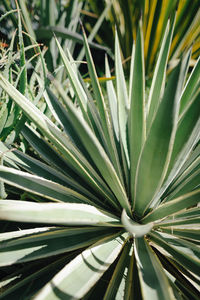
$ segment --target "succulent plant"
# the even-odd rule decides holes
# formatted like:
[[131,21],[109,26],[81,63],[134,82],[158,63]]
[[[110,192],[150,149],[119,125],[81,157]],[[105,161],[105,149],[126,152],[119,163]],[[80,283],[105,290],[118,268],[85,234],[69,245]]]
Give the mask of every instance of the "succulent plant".
[[50,108],[57,124],[45,115],[0,74],[0,86],[24,112],[30,122],[22,129],[22,133],[40,158],[34,158],[17,150],[10,151],[1,141],[0,150],[4,160],[4,165],[0,166],[0,177],[3,183],[14,186],[35,195],[35,200],[20,201],[11,199],[1,199],[0,204],[0,220],[16,224],[21,230],[9,230],[0,234],[1,247],[0,266],[4,275],[0,281],[1,291],[0,299],[34,299],[38,300],[69,299],[199,299],[199,206],[200,188],[199,184],[200,172],[200,94],[199,90],[200,60],[198,60],[189,77],[187,76],[191,50],[184,55],[170,74],[165,74],[174,25],[174,18],[167,24],[156,64],[150,89],[145,88],[145,72],[142,27],[141,22],[137,34],[137,41],[133,46],[128,87],[124,76],[117,34],[115,42],[115,64],[116,88],[110,76],[109,64],[106,58],[106,94],[102,91],[85,34],[84,40],[87,63],[91,82],[88,86],[81,77],[69,52],[65,53],[57,40],[56,41],[64,66],[70,82],[71,92],[67,93],[63,86],[50,75],[45,85]]

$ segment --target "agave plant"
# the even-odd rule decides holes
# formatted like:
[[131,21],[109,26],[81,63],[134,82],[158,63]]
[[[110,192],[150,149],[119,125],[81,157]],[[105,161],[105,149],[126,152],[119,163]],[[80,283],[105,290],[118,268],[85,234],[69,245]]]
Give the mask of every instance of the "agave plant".
[[[9,230],[0,234],[1,246],[0,264],[2,273],[1,280],[1,299],[86,299],[199,299],[199,221],[200,131],[199,96],[200,60],[198,60],[189,77],[187,75],[191,54],[191,50],[186,53],[167,78],[166,69],[174,25],[174,19],[166,27],[155,69],[150,90],[145,89],[145,72],[142,27],[141,22],[137,35],[137,40],[133,47],[128,88],[125,80],[117,35],[115,42],[115,55],[116,89],[111,79],[106,82],[107,93],[103,93],[96,72],[87,40],[84,34],[84,43],[91,82],[89,86],[83,81],[69,52],[64,52],[58,41],[56,42],[74,94],[66,92],[59,82],[49,75],[46,89],[52,114],[59,124],[57,125],[41,111],[0,74],[0,86],[21,108],[30,121],[21,132],[35,151],[40,155],[40,160],[16,150],[9,149],[1,142],[0,149],[4,159],[4,165],[0,167],[0,177],[2,181],[35,195],[35,201],[1,200],[0,205],[0,220],[15,224],[21,230]],[[109,64],[106,58],[106,77],[110,78]]]

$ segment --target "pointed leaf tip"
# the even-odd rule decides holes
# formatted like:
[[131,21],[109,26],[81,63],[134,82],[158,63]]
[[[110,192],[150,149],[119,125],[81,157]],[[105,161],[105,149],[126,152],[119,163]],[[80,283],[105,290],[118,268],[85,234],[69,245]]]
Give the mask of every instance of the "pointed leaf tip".
[[142,237],[150,232],[153,227],[154,223],[150,223],[143,225],[145,224],[140,224],[132,220],[131,219],[127,214],[125,210],[125,208],[122,213],[121,219],[122,223],[127,231],[133,235],[135,237]]

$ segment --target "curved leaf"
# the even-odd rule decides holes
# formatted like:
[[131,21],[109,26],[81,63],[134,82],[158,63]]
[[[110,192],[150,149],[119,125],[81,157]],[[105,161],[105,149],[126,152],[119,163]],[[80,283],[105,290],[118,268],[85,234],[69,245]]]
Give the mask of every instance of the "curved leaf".
[[165,299],[167,300],[171,299],[175,300],[171,287],[169,283],[166,275],[157,257],[153,251],[147,243],[144,238],[140,238],[135,240],[135,248],[137,264],[138,267],[142,294],[144,300],[153,299],[157,300],[161,300]]
[[119,260],[116,266],[111,279],[107,287],[106,292],[103,298],[103,300],[107,300],[122,299],[123,296],[125,292],[126,278],[127,268],[130,262],[131,257],[129,254],[132,244],[133,243],[127,242],[122,250]]
[[150,236],[153,242],[155,242],[158,246],[163,248],[166,251],[180,264],[191,272],[199,276],[200,260],[200,252],[199,247],[190,242],[176,238],[171,235],[166,234],[162,233],[158,234],[157,232],[152,233],[151,231]]
[[101,211],[93,206],[88,205],[84,204],[66,203],[39,203],[29,202],[14,200],[6,200],[0,202],[0,209],[1,213],[0,218],[2,220],[9,220],[27,222],[40,223],[55,224],[60,225],[81,226],[79,225],[86,226],[92,225],[97,226],[120,226],[119,220],[105,212]]
[[173,72],[170,77],[162,100],[160,104],[153,122],[141,153],[137,169],[136,180],[135,200],[134,209],[138,216],[142,216],[153,201],[153,197],[160,188],[166,175],[173,147],[174,139],[178,122],[178,114],[180,90],[182,86],[184,77],[183,67],[185,63],[183,60],[182,64],[179,64]]
[[138,30],[136,44],[134,54],[133,71],[132,84],[130,98],[131,99],[130,108],[128,119],[129,132],[130,156],[130,185],[132,202],[135,208],[136,194],[135,185],[136,175],[136,171],[141,150],[143,145],[146,138],[146,127],[145,104],[145,75],[144,64],[143,41],[142,26],[140,21]]
[[0,166],[0,177],[3,181],[7,183],[23,189],[52,200],[54,201],[71,202],[85,202],[85,200],[87,204],[88,199],[82,195],[73,190],[55,182],[45,179],[44,178],[14,169],[2,166]]
[[184,209],[192,206],[197,204],[199,201],[200,188],[189,193],[185,194],[181,196],[176,199],[170,201],[166,203],[160,205],[146,216],[142,219],[143,223],[152,222],[152,221],[159,220],[163,218],[174,214]]
[[81,299],[94,285],[101,277],[118,256],[123,246],[125,236],[117,236],[114,238],[105,240],[101,240],[90,248],[84,251],[67,265],[41,290],[35,298],[35,300],[46,300],[44,299],[52,300],[55,298],[55,294],[58,298],[61,294],[66,300],[74,298],[77,299]]
[[123,210],[121,218],[122,223],[127,231],[133,235],[133,237],[142,237],[150,232],[153,227],[154,224],[152,223],[145,224],[145,225],[135,222],[128,217],[125,210]]
[[37,233],[37,229],[31,232],[31,230],[23,230],[19,232],[12,232],[9,234],[5,233],[0,235],[0,238],[3,239],[2,246],[0,250],[0,266],[6,266],[11,265],[17,263],[21,263],[36,260],[47,257],[64,253],[88,246],[102,238],[114,235],[115,237],[117,232],[103,228],[99,229],[94,227],[92,228],[72,228],[74,229],[66,228],[62,229],[56,228],[45,228],[43,229],[39,228]]

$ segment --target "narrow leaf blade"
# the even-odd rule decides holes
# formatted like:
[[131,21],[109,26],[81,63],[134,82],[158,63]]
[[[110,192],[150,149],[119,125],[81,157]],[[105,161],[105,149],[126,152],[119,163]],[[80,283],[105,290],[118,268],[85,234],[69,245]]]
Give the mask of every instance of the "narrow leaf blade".
[[177,101],[180,87],[177,83],[177,78],[179,78],[180,72],[180,64],[172,74],[169,80],[162,100],[150,130],[142,151],[137,170],[136,179],[135,202],[134,208],[138,216],[142,216],[153,200],[153,196],[160,187],[161,186],[168,168],[169,158],[171,154],[175,131],[177,126],[178,106]]
[[139,271],[140,282],[141,286],[141,290],[144,300],[151,299],[159,300],[166,299],[166,300],[171,299],[175,299],[171,288],[165,273],[158,259],[151,248],[147,243],[144,238],[140,238],[135,240],[135,247],[137,264]]
[[130,175],[131,195],[133,204],[136,201],[135,196],[135,188],[136,172],[138,161],[141,151],[143,145],[146,137],[145,109],[145,81],[144,58],[144,49],[143,42],[142,27],[141,22],[138,30],[136,44],[134,53],[133,74],[131,91],[131,95],[130,97],[131,101],[131,105],[130,109],[128,122],[129,130],[130,156]]
[[62,295],[65,295],[65,300],[75,298],[79,299],[83,297],[100,278],[103,274],[114,261],[117,257],[122,249],[123,241],[123,237],[117,237],[107,241],[102,241],[96,245],[82,252],[82,254],[78,256],[73,260],[52,279],[41,291],[35,298],[35,300],[39,300],[52,299],[54,298],[55,293],[62,293]]
[[86,225],[104,226],[109,223],[115,225],[120,225],[119,221],[117,218],[109,216],[108,214],[104,212],[99,210],[93,206],[88,205],[84,204],[66,203],[38,203],[13,200],[6,200],[0,202],[0,209],[1,213],[0,218],[2,220],[7,220],[27,222],[53,224],[62,225],[79,226],[77,225],[88,226]]

